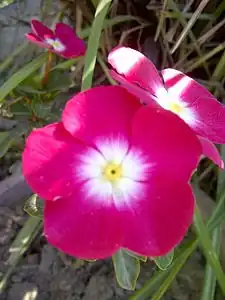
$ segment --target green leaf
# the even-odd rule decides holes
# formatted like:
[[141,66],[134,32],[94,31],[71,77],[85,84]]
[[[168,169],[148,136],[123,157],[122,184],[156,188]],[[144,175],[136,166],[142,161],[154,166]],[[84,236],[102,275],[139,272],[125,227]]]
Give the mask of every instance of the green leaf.
[[14,139],[9,132],[0,132],[0,158],[2,158],[7,152],[12,145],[14,140]]
[[34,100],[31,104],[31,109],[32,107],[33,112],[37,118],[39,118],[44,119],[50,115],[52,109],[53,103],[51,102],[45,102],[47,103],[39,102]]
[[17,0],[1,0],[0,3],[0,8],[3,8],[10,5],[16,1]]
[[136,286],[136,282],[138,278],[140,271],[140,264],[139,260],[135,258],[128,254],[125,250],[121,249],[118,252],[112,256],[115,271],[117,280],[120,286],[125,289],[128,290],[134,290]]
[[10,266],[9,267],[6,271],[0,282],[0,295],[2,292],[7,284],[9,279],[13,272],[16,266],[27,250],[32,242],[38,234],[42,226],[42,223],[40,219],[33,217],[29,217],[25,224],[24,223],[23,227],[18,234],[12,244],[9,250],[10,255],[8,261],[8,262]]
[[136,253],[135,253],[132,251],[125,249],[127,250],[123,250],[127,252],[126,253],[135,258],[143,262],[146,262],[147,260],[147,256],[142,256]]
[[96,10],[94,19],[92,23],[92,26],[88,41],[88,45],[87,50],[85,57],[85,61],[83,74],[82,79],[82,85],[81,90],[85,90],[90,88],[92,86],[92,82],[96,61],[99,44],[101,33],[103,27],[103,23],[105,19],[107,13],[112,0],[100,0]]
[[210,238],[210,234],[209,231],[204,223],[199,210],[197,206],[195,210],[194,223],[198,237],[204,252],[207,261],[213,269],[219,284],[224,295],[225,295],[225,275],[223,271],[216,252],[212,245],[212,242]]
[[185,243],[178,252],[175,259],[172,264],[167,270],[163,271],[158,271],[150,280],[146,282],[142,288],[133,294],[130,298],[130,300],[156,300],[163,299],[162,297],[168,289],[176,276],[186,262],[188,258],[196,248],[198,243],[196,239]]
[[22,101],[14,103],[10,107],[10,112],[15,116],[26,116],[31,117],[32,115],[32,113],[30,109],[28,108],[31,108],[27,106],[26,102]]
[[7,95],[13,90],[22,82],[33,73],[40,68],[46,59],[47,55],[45,52],[44,54],[43,54],[26,65],[10,77],[0,88],[0,102],[4,100]]
[[44,205],[43,200],[42,200],[35,194],[34,194],[27,200],[24,206],[24,210],[31,216],[38,217],[39,219],[43,219],[44,209]]
[[72,80],[68,72],[63,72],[59,70],[56,69],[52,71],[49,74],[48,82],[45,88],[46,91],[50,92],[59,91],[65,88],[67,88],[71,86],[72,82]]
[[171,251],[170,251],[167,255],[159,257],[153,258],[154,261],[157,266],[162,270],[166,270],[171,264],[173,260],[174,254],[174,250],[173,250]]

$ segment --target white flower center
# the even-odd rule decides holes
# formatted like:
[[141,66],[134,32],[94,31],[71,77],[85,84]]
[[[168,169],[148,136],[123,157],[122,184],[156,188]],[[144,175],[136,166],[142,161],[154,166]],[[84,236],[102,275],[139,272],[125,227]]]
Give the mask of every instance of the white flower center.
[[81,163],[79,167],[79,174],[76,174],[78,180],[84,182],[83,186],[88,197],[89,196],[94,196],[97,200],[109,205],[113,202],[118,208],[122,205],[130,205],[131,201],[138,201],[145,194],[146,188],[146,181],[148,180],[153,168],[153,164],[150,164],[145,156],[141,152],[136,149],[129,149],[129,146],[124,139],[114,139],[110,140],[102,140],[97,143],[97,146],[100,152],[90,148],[88,152],[81,156]]
[[181,118],[187,123],[190,124],[194,124],[192,123],[196,122],[196,118],[192,109],[183,101],[179,98],[177,94],[170,91],[169,92],[164,89],[159,91],[158,92],[156,102],[165,109],[169,110],[176,114]]
[[45,41],[51,46],[52,46],[55,51],[59,52],[63,52],[65,49],[65,47],[59,39],[55,39],[47,38],[46,39]]

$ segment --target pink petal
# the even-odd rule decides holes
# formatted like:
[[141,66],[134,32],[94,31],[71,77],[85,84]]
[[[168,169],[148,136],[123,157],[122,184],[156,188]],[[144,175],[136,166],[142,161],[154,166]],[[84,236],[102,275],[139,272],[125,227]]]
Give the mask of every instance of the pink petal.
[[225,106],[216,100],[216,98],[205,88],[191,78],[176,70],[170,69],[164,69],[162,73],[165,83],[168,88],[169,94],[173,97],[178,97],[189,107],[192,112],[193,117],[191,119],[188,123],[196,132],[198,134],[208,139],[212,142],[221,144],[225,144]]
[[191,103],[190,106],[192,110],[194,116],[193,121],[189,124],[195,131],[199,135],[200,135],[214,143],[225,144],[225,109],[224,105],[219,102],[214,98],[204,97],[200,97],[194,101],[196,102]]
[[147,103],[153,105],[157,103],[151,100],[155,100],[153,96],[147,91],[137,85],[132,83],[125,78],[114,71],[112,70],[109,71],[113,79],[120,83],[122,87],[135,96],[139,99],[141,103]]
[[137,253],[151,257],[164,255],[177,245],[183,238],[192,222],[194,209],[194,199],[192,191],[189,185],[183,182],[177,181],[172,177],[160,177],[154,177],[149,183],[149,187],[148,196],[139,203],[140,205],[136,207],[133,207],[133,214],[127,215],[125,220],[126,224],[125,241],[123,246]]
[[203,150],[203,155],[209,158],[210,159],[221,168],[224,169],[224,163],[220,155],[220,154],[215,145],[208,140],[200,136],[198,136],[199,139],[201,143]]
[[162,70],[162,75],[166,86],[169,92],[179,97],[185,102],[189,103],[193,103],[197,98],[202,97],[213,97],[213,95],[205,88],[197,82],[190,77],[179,71],[174,69],[169,68],[167,69]]
[[43,198],[49,200],[56,200],[70,195],[73,191],[73,187],[74,173],[78,164],[78,162],[74,154],[79,153],[81,154],[87,148],[82,144],[78,142],[66,131],[61,123],[56,123],[39,129],[33,130],[26,141],[26,146],[23,155],[23,174],[27,182],[33,190]]
[[47,38],[54,38],[55,35],[54,34],[52,30],[46,26],[41,22],[39,20],[33,19],[31,22],[32,31],[33,31],[35,35],[39,36],[42,40],[45,40]]
[[39,37],[32,33],[27,33],[29,34],[25,34],[26,38],[31,42],[38,45],[40,47],[45,48],[49,48],[47,49],[51,48],[49,44],[48,46],[48,44],[43,42]]
[[193,172],[197,167],[202,151],[200,142],[192,130],[180,118],[166,110],[162,109],[161,107],[145,106],[140,109],[136,114],[133,120],[133,144],[137,146],[148,154],[153,164],[157,170],[163,174],[167,174],[171,178],[189,180]]
[[65,51],[59,53],[60,55],[65,57],[66,58],[74,58],[84,54],[86,50],[86,45],[84,41],[78,37],[71,27],[69,25],[62,23],[57,23],[56,26],[55,33],[56,35],[66,48]]
[[71,99],[67,104],[63,112],[62,119],[65,128],[74,136],[90,145],[94,145],[97,139],[107,136],[108,137],[121,135],[126,137],[130,135],[131,125],[132,119],[137,110],[142,106],[136,98],[121,87],[117,86],[102,86],[100,87],[93,88],[78,94]]
[[123,235],[122,224],[122,220],[120,214],[113,205],[105,205],[99,201],[87,197],[80,187],[78,186],[74,195],[61,201],[52,202],[48,201],[46,202],[44,218],[44,230],[47,240],[62,251],[77,258],[88,259],[100,259],[109,257],[121,247]]
[[117,73],[124,76],[130,83],[137,84],[144,89],[156,96],[160,95],[165,92],[164,86],[160,76],[157,70],[152,62],[141,53],[133,49],[124,47],[118,47],[111,51],[108,57],[108,61]]

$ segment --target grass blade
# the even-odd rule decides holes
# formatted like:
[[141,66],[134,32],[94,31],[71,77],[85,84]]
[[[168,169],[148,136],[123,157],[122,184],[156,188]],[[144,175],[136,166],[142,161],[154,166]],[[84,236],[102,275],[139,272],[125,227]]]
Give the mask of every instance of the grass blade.
[[96,62],[99,43],[104,21],[110,5],[111,4],[111,0],[101,0],[98,5],[95,14],[90,34],[88,41],[88,45],[87,50],[85,57],[85,62],[82,80],[82,85],[81,90],[89,89],[92,85],[93,75]]
[[177,41],[171,50],[171,54],[173,54],[175,52],[182,42],[187,35],[190,30],[193,26],[196,21],[203,10],[207,4],[208,4],[209,0],[202,0],[195,12],[193,14],[191,18],[181,33]]
[[11,246],[9,250],[10,254],[11,252],[8,262],[10,265],[7,271],[4,275],[0,282],[0,295],[6,286],[9,279],[15,268],[15,267],[19,262],[23,255],[27,250],[32,242],[39,232],[42,226],[42,221],[39,219],[35,217],[29,217],[28,219],[19,233],[16,237]]
[[[201,296],[201,300],[214,300],[216,284],[216,278],[214,270],[212,268],[208,262],[205,269],[204,283],[203,288],[203,290]],[[217,254],[219,254],[220,247],[221,227],[222,226],[220,226],[213,230],[212,237],[212,244],[214,249]]]
[[197,234],[202,247],[206,258],[208,262],[213,269],[216,275],[219,284],[222,290],[224,295],[225,295],[225,275],[222,270],[218,257],[212,245],[212,243],[210,237],[209,232],[203,221],[199,210],[198,207],[196,207],[194,219],[194,222]]
[[[155,274],[140,290],[133,294],[130,298],[130,300],[156,300],[161,299],[161,298],[167,290],[168,288],[191,254],[196,248],[198,243],[196,239],[193,241],[189,242],[182,246],[182,249],[175,259],[171,266],[171,267],[164,271],[160,271]],[[154,295],[152,294],[155,293]],[[149,297],[152,296],[151,298]]]
[[45,53],[43,54],[32,61],[26,65],[10,77],[0,88],[0,102],[4,100],[7,95],[23,81],[29,76],[41,67],[45,61],[47,57],[47,53]]

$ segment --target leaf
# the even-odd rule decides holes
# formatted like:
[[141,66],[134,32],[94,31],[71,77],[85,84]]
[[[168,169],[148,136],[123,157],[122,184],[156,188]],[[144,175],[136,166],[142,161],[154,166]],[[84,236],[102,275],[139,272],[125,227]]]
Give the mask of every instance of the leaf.
[[210,232],[206,225],[205,225],[200,213],[200,212],[197,206],[196,206],[194,218],[194,223],[199,240],[206,258],[208,263],[214,271],[215,274],[218,282],[224,295],[225,295],[225,275],[223,271],[217,254],[215,250],[212,245],[212,242],[210,236]]
[[0,88],[0,102],[4,100],[7,95],[13,90],[22,82],[33,73],[40,68],[46,59],[46,53],[43,54],[35,59],[31,62],[26,65],[10,77]]
[[85,57],[84,69],[82,79],[82,85],[81,90],[85,90],[91,87],[92,85],[93,76],[97,57],[97,53],[98,51],[100,38],[104,23],[105,18],[111,4],[112,0],[100,0],[96,9],[95,15],[94,19],[92,23],[92,27],[90,33],[88,41],[88,45]]
[[39,219],[43,219],[44,209],[44,205],[43,200],[42,200],[35,194],[34,194],[27,200],[24,206],[24,210],[31,216],[38,217]]
[[142,288],[134,293],[130,298],[130,300],[157,300],[161,299],[170,286],[172,282],[186,262],[188,258],[196,248],[198,244],[198,240],[191,240],[182,245],[174,261],[170,267],[166,271],[159,270],[150,280],[146,282]]
[[9,250],[10,255],[8,260],[9,266],[8,268],[1,279],[0,284],[0,295],[2,292],[7,284],[9,279],[13,272],[16,266],[19,262],[22,257],[29,247],[32,242],[35,238],[39,232],[42,226],[42,221],[37,218],[33,217],[29,217],[25,224],[23,226],[19,233],[18,233]]
[[138,278],[140,271],[140,264],[139,260],[135,258],[128,254],[125,250],[121,249],[118,252],[112,256],[116,277],[118,282],[121,287],[127,290],[134,290],[136,286],[136,282]]
[[9,132],[0,132],[0,158],[2,158],[7,152],[12,145],[14,140],[14,139]]
[[54,70],[49,73],[49,75],[48,82],[45,89],[48,92],[60,91],[62,89],[70,87],[72,83],[72,80],[68,72],[63,72],[57,69]]
[[126,251],[127,254],[143,262],[146,262],[147,260],[147,256],[142,256],[136,253],[135,253],[132,251],[125,249],[127,250],[123,250]]
[[44,102],[38,102],[34,100],[35,101],[32,101],[31,105],[33,112],[37,118],[39,118],[44,119],[50,115],[52,109],[53,103],[51,102],[42,103]]
[[174,254],[174,250],[171,251],[166,255],[154,258],[153,259],[156,265],[162,270],[166,270],[171,264],[173,260]]
[[0,8],[3,8],[10,5],[16,1],[17,0],[1,0],[0,3]]

